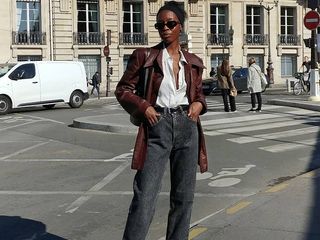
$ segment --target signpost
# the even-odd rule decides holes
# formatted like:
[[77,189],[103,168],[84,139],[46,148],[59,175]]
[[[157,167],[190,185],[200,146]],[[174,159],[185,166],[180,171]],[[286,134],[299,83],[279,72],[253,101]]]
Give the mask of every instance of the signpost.
[[307,29],[311,30],[311,39],[310,43],[311,51],[311,70],[309,74],[310,74],[310,100],[316,101],[320,101],[319,94],[319,72],[317,64],[317,45],[316,30],[320,23],[320,16],[318,12],[313,10],[308,12],[307,12],[304,18],[304,25]]

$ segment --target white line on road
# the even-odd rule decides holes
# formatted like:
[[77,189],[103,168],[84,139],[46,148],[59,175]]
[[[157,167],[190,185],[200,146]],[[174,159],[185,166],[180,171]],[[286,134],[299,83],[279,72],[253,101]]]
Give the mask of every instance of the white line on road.
[[320,140],[320,139],[309,139],[307,140],[297,141],[293,141],[289,143],[278,144],[264,147],[259,147],[259,149],[266,151],[275,153],[280,152],[291,150],[295,150],[300,148],[309,147],[313,147],[317,145]]
[[25,117],[40,119],[38,120],[44,121],[48,121],[61,124],[66,124],[66,123],[58,121],[52,119],[46,118],[35,116],[33,116],[25,114],[17,114]]
[[50,140],[49,142],[42,142],[37,144],[30,147],[25,148],[18,151],[14,153],[1,157],[0,156],[0,160],[4,160],[10,158],[10,157],[18,155],[22,153],[30,150],[41,146],[49,143],[50,142],[51,142]]
[[123,162],[128,160],[120,159],[116,159],[118,160],[112,159],[4,159],[0,159],[0,162],[19,162],[23,163],[30,162]]
[[282,138],[296,136],[312,133],[315,133],[319,131],[319,127],[317,126],[315,127],[310,127],[285,131],[278,132],[265,134],[255,135],[251,137],[241,137],[226,139],[229,141],[234,142],[239,144],[243,144],[247,143],[256,142],[267,140],[270,140]]
[[13,126],[2,128],[0,130],[1,131],[7,130],[18,127],[34,123],[42,121],[40,120],[36,120],[32,122],[21,123],[23,124],[18,124]]
[[[98,191],[103,188],[103,187],[109,183],[115,178],[122,172],[130,165],[130,161],[125,161],[127,162],[122,163],[119,167],[114,170],[109,174],[101,181],[88,190],[90,192],[94,191]],[[77,209],[91,198],[91,196],[82,196],[76,200],[67,207],[66,212],[67,213],[72,213],[76,211]],[[132,153],[128,153],[128,157],[130,155],[131,157]],[[114,158],[119,158],[119,156],[118,156]]]

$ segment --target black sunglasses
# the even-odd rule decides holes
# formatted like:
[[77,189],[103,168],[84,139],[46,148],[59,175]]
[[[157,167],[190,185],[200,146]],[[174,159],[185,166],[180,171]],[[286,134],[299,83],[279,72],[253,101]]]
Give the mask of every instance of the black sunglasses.
[[169,21],[165,23],[163,22],[159,22],[155,23],[154,27],[158,30],[163,30],[166,25],[170,30],[171,30],[177,26],[179,24],[181,24],[179,22],[175,21],[171,20],[173,21]]

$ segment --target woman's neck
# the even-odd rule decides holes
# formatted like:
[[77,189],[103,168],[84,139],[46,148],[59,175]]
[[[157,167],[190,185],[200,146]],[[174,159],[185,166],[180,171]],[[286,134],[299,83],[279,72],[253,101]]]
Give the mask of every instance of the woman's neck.
[[172,43],[168,45],[166,43],[165,46],[170,56],[171,54],[171,56],[174,55],[179,54],[179,52],[181,48],[180,49],[180,44],[178,43]]

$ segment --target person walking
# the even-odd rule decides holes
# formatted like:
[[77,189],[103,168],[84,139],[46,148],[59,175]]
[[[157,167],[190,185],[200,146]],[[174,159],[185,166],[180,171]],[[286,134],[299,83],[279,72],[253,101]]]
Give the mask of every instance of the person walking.
[[[126,69],[115,90],[115,96],[123,108],[134,117],[141,117],[143,121],[139,127],[132,160],[132,168],[137,170],[134,178],[133,189],[134,194],[129,211],[123,236],[123,240],[144,240],[148,232],[155,210],[156,201],[161,189],[161,183],[169,160],[171,185],[170,198],[170,209],[168,215],[166,235],[166,240],[188,240],[189,228],[195,188],[197,165],[200,164],[200,172],[207,172],[207,157],[204,136],[201,126],[199,116],[207,111],[207,106],[202,90],[202,75],[204,67],[201,58],[180,48],[179,37],[186,15],[176,1],[170,1],[161,7],[157,13],[155,26],[162,40],[159,44],[148,49],[144,48],[136,49],[131,55]],[[149,72],[145,92],[145,99],[135,94],[135,89],[146,68]]]
[[[249,108],[249,112],[261,112],[262,106],[262,99],[261,94],[262,90],[261,81],[261,74],[263,74],[260,67],[256,64],[255,58],[251,57],[248,62],[249,64],[247,82],[248,90],[250,94],[251,98],[251,104],[252,106],[250,110]],[[256,109],[256,98],[258,102],[258,106]]]
[[91,91],[91,95],[93,95],[95,89],[97,92],[98,99],[100,99],[100,86],[101,80],[99,72],[98,71],[96,72],[95,73],[92,78],[92,85],[93,87]]
[[[224,107],[224,112],[229,112],[231,108],[231,112],[236,112],[236,108],[235,97],[237,93],[236,87],[235,89],[234,82],[232,76],[232,71],[228,60],[224,59],[221,64],[218,68],[217,71],[218,85],[221,91],[221,94],[223,99]],[[229,97],[230,107],[229,109],[228,97]]]

